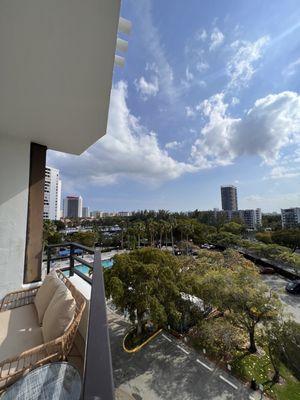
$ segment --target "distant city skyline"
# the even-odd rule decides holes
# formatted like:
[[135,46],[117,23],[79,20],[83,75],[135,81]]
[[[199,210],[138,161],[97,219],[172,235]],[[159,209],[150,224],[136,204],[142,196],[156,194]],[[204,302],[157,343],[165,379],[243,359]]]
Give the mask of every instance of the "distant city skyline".
[[79,157],[48,151],[48,164],[60,170],[64,181],[64,194],[79,192],[91,209],[117,210],[156,209],[184,210],[221,208],[218,190],[221,185],[231,184],[239,187],[239,209],[260,208],[265,212],[280,211],[281,208],[300,206],[300,74],[300,7],[296,0],[275,0],[267,4],[258,0],[246,2],[212,0],[206,3],[190,0],[188,8],[181,0],[173,0],[171,14],[169,3],[156,0],[128,0],[122,4],[122,15],[131,20],[133,27],[124,69],[114,70],[107,134]]

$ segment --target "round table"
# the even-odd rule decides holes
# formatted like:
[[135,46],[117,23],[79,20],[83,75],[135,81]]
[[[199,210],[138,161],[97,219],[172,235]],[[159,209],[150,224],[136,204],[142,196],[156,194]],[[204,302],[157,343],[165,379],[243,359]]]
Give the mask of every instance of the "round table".
[[6,390],[1,397],[1,400],[79,400],[81,392],[81,378],[79,373],[75,367],[65,362],[55,362],[37,368],[22,377]]

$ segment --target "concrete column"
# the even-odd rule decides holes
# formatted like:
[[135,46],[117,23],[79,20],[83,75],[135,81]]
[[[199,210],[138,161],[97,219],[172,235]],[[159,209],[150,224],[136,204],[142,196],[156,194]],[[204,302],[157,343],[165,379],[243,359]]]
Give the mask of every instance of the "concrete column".
[[0,299],[7,293],[21,288],[23,282],[24,268],[24,260],[26,240],[26,234],[28,203],[28,191],[30,156],[30,142],[25,140],[18,139],[0,134]]
[[43,249],[43,219],[44,197],[45,168],[46,162],[46,147],[35,143],[31,143],[30,154],[29,188],[28,199],[27,233],[26,242],[25,262],[24,271],[24,283],[29,283],[41,280],[42,251]]

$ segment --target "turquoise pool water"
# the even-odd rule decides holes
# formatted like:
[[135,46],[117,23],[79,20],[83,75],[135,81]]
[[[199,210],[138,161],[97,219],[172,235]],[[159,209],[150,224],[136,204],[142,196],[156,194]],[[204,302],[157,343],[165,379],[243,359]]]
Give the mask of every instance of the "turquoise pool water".
[[[75,266],[75,269],[86,275],[89,275],[89,268],[87,266],[83,265],[79,265]],[[111,259],[106,259],[108,260],[103,260],[102,263],[103,268],[108,268],[112,266],[113,264],[113,260]],[[69,274],[69,271],[64,271],[64,273],[68,278]]]

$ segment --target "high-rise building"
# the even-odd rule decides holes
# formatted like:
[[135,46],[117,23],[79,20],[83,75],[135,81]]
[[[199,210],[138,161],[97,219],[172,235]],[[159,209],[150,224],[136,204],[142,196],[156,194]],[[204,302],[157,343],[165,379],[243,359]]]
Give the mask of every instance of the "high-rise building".
[[91,211],[90,214],[91,218],[101,218],[103,213],[102,212],[98,210],[93,210],[95,211]]
[[64,217],[67,218],[81,218],[82,216],[82,203],[83,201],[81,196],[67,196],[64,200],[63,205],[64,213]]
[[128,211],[120,211],[116,214],[121,217],[128,217],[132,215],[132,213]]
[[287,229],[296,227],[300,226],[300,207],[294,207],[296,208],[281,209],[281,213],[282,227]]
[[221,186],[221,193],[222,209],[226,211],[237,211],[238,209],[237,193],[237,189],[235,186],[229,185],[227,186]]
[[247,228],[248,229],[255,230],[261,227],[262,225],[262,221],[261,210],[262,209],[258,208],[256,209],[252,209],[240,210],[240,216],[241,218],[244,222]]
[[90,216],[89,207],[82,207],[82,218],[89,218]]
[[229,210],[223,211],[213,211],[215,220],[218,218],[224,218],[228,221],[236,220],[240,220],[244,223],[246,228],[250,230],[256,230],[262,227],[262,217],[261,210],[262,209],[258,208],[256,209],[250,209],[233,211]]
[[43,218],[53,220],[59,220],[61,216],[60,210],[61,204],[61,182],[59,172],[59,170],[50,167],[46,167],[45,172],[44,197],[44,207]]

